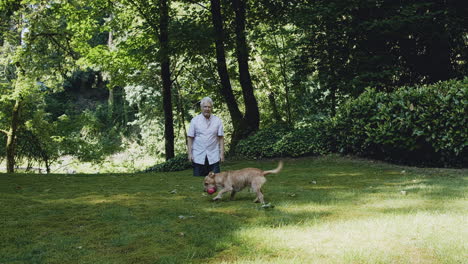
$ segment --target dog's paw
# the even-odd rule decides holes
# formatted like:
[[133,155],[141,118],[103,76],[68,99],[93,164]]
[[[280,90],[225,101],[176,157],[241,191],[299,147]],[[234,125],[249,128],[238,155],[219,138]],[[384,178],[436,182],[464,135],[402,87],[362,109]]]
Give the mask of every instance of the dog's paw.
[[216,197],[215,197],[211,200],[213,201],[217,201],[221,199],[222,198]]
[[270,203],[265,204],[264,202],[262,206],[261,207],[261,208],[266,209],[270,208],[274,208],[275,206]]

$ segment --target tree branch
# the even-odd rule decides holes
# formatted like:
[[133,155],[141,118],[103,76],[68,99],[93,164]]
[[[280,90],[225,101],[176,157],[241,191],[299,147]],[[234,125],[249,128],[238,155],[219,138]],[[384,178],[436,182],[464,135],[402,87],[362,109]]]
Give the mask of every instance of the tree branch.
[[208,10],[209,12],[209,9],[208,8],[197,1],[195,0],[189,0],[190,3],[195,4],[203,8],[204,9]]
[[[146,13],[145,14],[144,7],[146,4],[146,7],[151,7],[151,6],[148,2],[144,0],[138,1],[139,0],[128,0],[129,3],[135,7],[140,14],[148,23],[159,36],[159,24],[154,22],[152,19],[152,16]],[[143,1],[146,3],[142,4]]]

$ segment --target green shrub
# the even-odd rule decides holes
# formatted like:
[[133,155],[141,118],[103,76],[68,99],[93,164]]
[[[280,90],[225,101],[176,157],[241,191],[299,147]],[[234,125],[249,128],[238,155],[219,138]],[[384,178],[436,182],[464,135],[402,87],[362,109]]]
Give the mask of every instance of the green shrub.
[[279,156],[294,157],[304,156],[311,155],[321,155],[325,154],[329,152],[329,147],[327,147],[328,141],[327,130],[328,132],[327,123],[324,121],[320,122],[313,122],[310,126],[293,130],[283,136],[279,141],[275,143],[274,147],[275,153],[279,153]]
[[237,145],[235,153],[240,156],[248,158],[279,157],[283,156],[294,157],[309,155],[319,155],[331,152],[337,152],[414,165],[437,166],[467,166],[468,160],[468,78],[460,81],[452,80],[419,87],[403,87],[392,93],[378,92],[373,89],[369,89],[357,98],[350,100],[340,107],[336,116],[330,119],[315,120],[303,127],[294,129],[283,126],[274,126],[261,130],[254,135],[242,141]]
[[453,80],[420,87],[403,87],[392,93],[377,92],[370,89],[357,98],[349,101],[339,110],[333,121],[333,132],[336,137],[336,149],[343,153],[350,153],[375,158],[412,164],[437,166],[442,165],[455,166],[466,165],[468,153],[467,149],[468,143],[467,109],[468,99],[468,78],[462,81]]
[[242,140],[236,145],[235,150],[236,155],[242,156],[246,158],[259,158],[268,157],[266,158],[276,157],[280,155],[275,149],[275,144],[287,133],[292,130],[290,127],[281,124],[269,127],[261,130],[246,139]]
[[254,135],[246,139],[240,141],[236,148],[236,155],[248,158],[295,157],[310,155],[321,155],[329,152],[328,142],[329,138],[328,131],[328,123],[325,121],[315,121],[305,127],[297,128],[292,128],[285,126],[273,126],[259,131]]
[[179,154],[174,157],[174,158],[170,159],[164,163],[158,164],[145,170],[145,172],[166,172],[179,171],[187,169],[192,167],[192,165],[188,160],[187,154]]

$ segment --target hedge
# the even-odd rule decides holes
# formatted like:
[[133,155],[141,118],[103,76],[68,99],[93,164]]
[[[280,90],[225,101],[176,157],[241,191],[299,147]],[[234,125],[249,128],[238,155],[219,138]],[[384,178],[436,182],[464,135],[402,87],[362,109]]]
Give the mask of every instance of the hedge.
[[391,93],[379,92],[374,89],[368,89],[356,99],[350,99],[337,110],[335,117],[314,121],[305,127],[297,128],[282,126],[274,126],[263,129],[254,135],[240,142],[235,149],[236,155],[248,158],[279,157],[295,157],[309,155],[320,155],[332,152],[349,154],[411,165],[436,166],[466,167],[468,163],[468,106],[468,77],[463,80],[451,80],[423,86],[413,87],[403,87]]
[[342,153],[348,153],[407,164],[435,166],[466,166],[468,154],[467,150],[468,142],[467,108],[468,100],[468,78],[461,81],[452,80],[419,87],[403,87],[392,93],[378,92],[370,88],[356,99],[348,101],[337,113],[333,120],[332,130],[336,137],[336,149]]

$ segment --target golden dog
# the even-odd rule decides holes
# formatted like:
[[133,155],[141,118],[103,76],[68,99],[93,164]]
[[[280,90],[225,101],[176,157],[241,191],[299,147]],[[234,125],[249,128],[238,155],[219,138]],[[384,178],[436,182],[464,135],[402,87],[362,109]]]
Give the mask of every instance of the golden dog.
[[253,191],[256,192],[257,196],[254,202],[259,202],[264,203],[264,196],[261,190],[262,186],[266,181],[265,175],[273,173],[275,174],[280,172],[283,166],[283,162],[280,161],[277,168],[273,170],[264,171],[256,168],[245,168],[240,170],[228,171],[217,173],[211,172],[204,178],[204,191],[211,194],[216,192],[217,187],[222,188],[222,189],[213,200],[214,201],[221,199],[223,194],[227,192],[231,192],[230,200],[233,200],[235,194],[249,185]]

